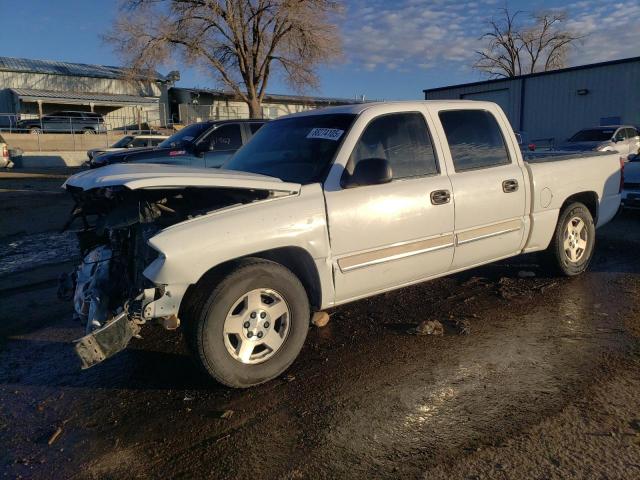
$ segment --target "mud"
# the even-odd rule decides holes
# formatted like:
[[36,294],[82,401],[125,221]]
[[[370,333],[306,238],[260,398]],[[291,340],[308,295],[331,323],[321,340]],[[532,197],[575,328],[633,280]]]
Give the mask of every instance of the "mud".
[[[80,372],[68,342],[82,334],[82,327],[71,320],[71,306],[57,301],[50,281],[56,265],[41,265],[3,276],[0,282],[0,311],[3,318],[0,345],[0,469],[6,477],[43,478],[500,478],[637,478],[640,473],[640,376],[638,337],[640,330],[640,215],[626,214],[600,232],[596,255],[589,273],[574,279],[546,278],[534,256],[526,256],[334,309],[327,327],[311,327],[303,353],[283,378],[243,392],[224,388],[199,373],[187,357],[180,334],[150,327],[123,353],[90,370]],[[437,320],[444,325],[444,336],[412,335],[408,332],[425,320]],[[520,271],[535,273],[521,278]]]

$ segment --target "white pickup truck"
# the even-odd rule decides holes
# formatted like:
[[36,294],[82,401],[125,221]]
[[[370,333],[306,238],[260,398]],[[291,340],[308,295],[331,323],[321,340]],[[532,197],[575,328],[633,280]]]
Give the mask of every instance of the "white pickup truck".
[[156,165],[115,165],[76,174],[63,185],[77,200],[72,219],[82,223],[78,233],[84,261],[61,285],[60,296],[74,300],[75,312],[87,325],[87,335],[75,343],[85,369],[123,349],[144,323],[154,318],[167,328],[183,327],[188,346],[201,366],[218,381],[233,387],[250,387],[278,376],[295,360],[305,340],[313,312],[524,253],[542,251],[547,265],[562,275],[576,275],[586,270],[594,252],[595,228],[609,222],[619,210],[622,175],[619,154],[593,152],[576,155],[546,155],[525,161],[505,115],[494,103],[463,101],[369,103],[300,113],[270,122],[219,171]]

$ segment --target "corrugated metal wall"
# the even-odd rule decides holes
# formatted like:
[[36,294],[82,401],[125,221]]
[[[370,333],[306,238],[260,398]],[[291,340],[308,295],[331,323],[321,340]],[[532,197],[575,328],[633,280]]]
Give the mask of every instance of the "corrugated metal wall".
[[158,97],[162,94],[160,88],[154,82],[140,81],[129,81],[116,79],[66,76],[46,74],[0,71],[0,88],[24,88],[68,92],[76,92],[154,96]]
[[[486,100],[491,100],[496,91],[506,89],[508,99],[505,111],[514,129],[525,131],[531,139],[553,138],[557,141],[561,142],[580,129],[600,125],[602,120],[619,118],[621,123],[640,125],[640,61],[605,65],[522,78],[440,90],[433,92],[425,92],[425,99],[460,99],[471,93],[475,99],[482,99],[482,92],[487,92]],[[524,107],[521,117],[520,112],[521,100],[520,95],[524,88]],[[587,95],[579,95],[578,90],[588,90]]]
[[[464,86],[425,93],[425,99],[430,100],[463,99],[472,95],[474,100],[483,100],[494,101],[496,92],[505,92],[501,96],[508,98],[507,105],[501,105],[514,129],[519,130],[520,108],[520,80],[504,80],[506,81],[495,82],[470,86]],[[486,96],[481,95],[486,92]]]

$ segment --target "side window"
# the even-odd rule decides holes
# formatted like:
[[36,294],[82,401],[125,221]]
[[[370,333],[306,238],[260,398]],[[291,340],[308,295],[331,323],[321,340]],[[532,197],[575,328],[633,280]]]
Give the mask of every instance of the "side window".
[[627,133],[626,137],[630,139],[632,139],[637,136],[638,136],[638,133],[636,129],[632,128],[627,128]]
[[482,110],[457,110],[453,111],[443,111],[438,114],[446,135],[456,172],[502,165],[511,163],[501,130],[496,120],[490,112]]
[[249,123],[251,135],[253,135],[265,124],[261,123]]
[[140,147],[146,147],[147,145],[147,140],[142,138],[136,138],[138,139],[133,139],[133,140],[130,145],[135,148]]
[[240,125],[236,124],[227,124],[229,125],[224,125],[218,128],[211,133],[209,139],[209,143],[216,151],[235,150],[239,149],[242,145],[242,139]]
[[358,161],[371,158],[382,158],[387,160],[391,167],[394,179],[434,174],[438,172],[437,161],[425,119],[421,113],[412,112],[386,115],[377,118],[369,123],[354,149],[348,163],[348,171],[352,172]]
[[153,146],[154,147],[156,146],[164,140],[165,139],[150,139],[149,144],[149,146]]

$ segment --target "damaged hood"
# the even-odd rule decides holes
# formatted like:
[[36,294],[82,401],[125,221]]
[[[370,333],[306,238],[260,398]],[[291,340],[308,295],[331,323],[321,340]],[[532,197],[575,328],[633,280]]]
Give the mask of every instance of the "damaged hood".
[[131,190],[161,188],[202,187],[214,187],[264,190],[294,193],[298,193],[301,188],[301,184],[284,182],[277,178],[238,171],[182,167],[178,166],[154,164],[115,164],[82,172],[72,176],[63,184],[63,188],[69,186],[79,188],[85,191],[97,188],[117,186],[124,186]]

